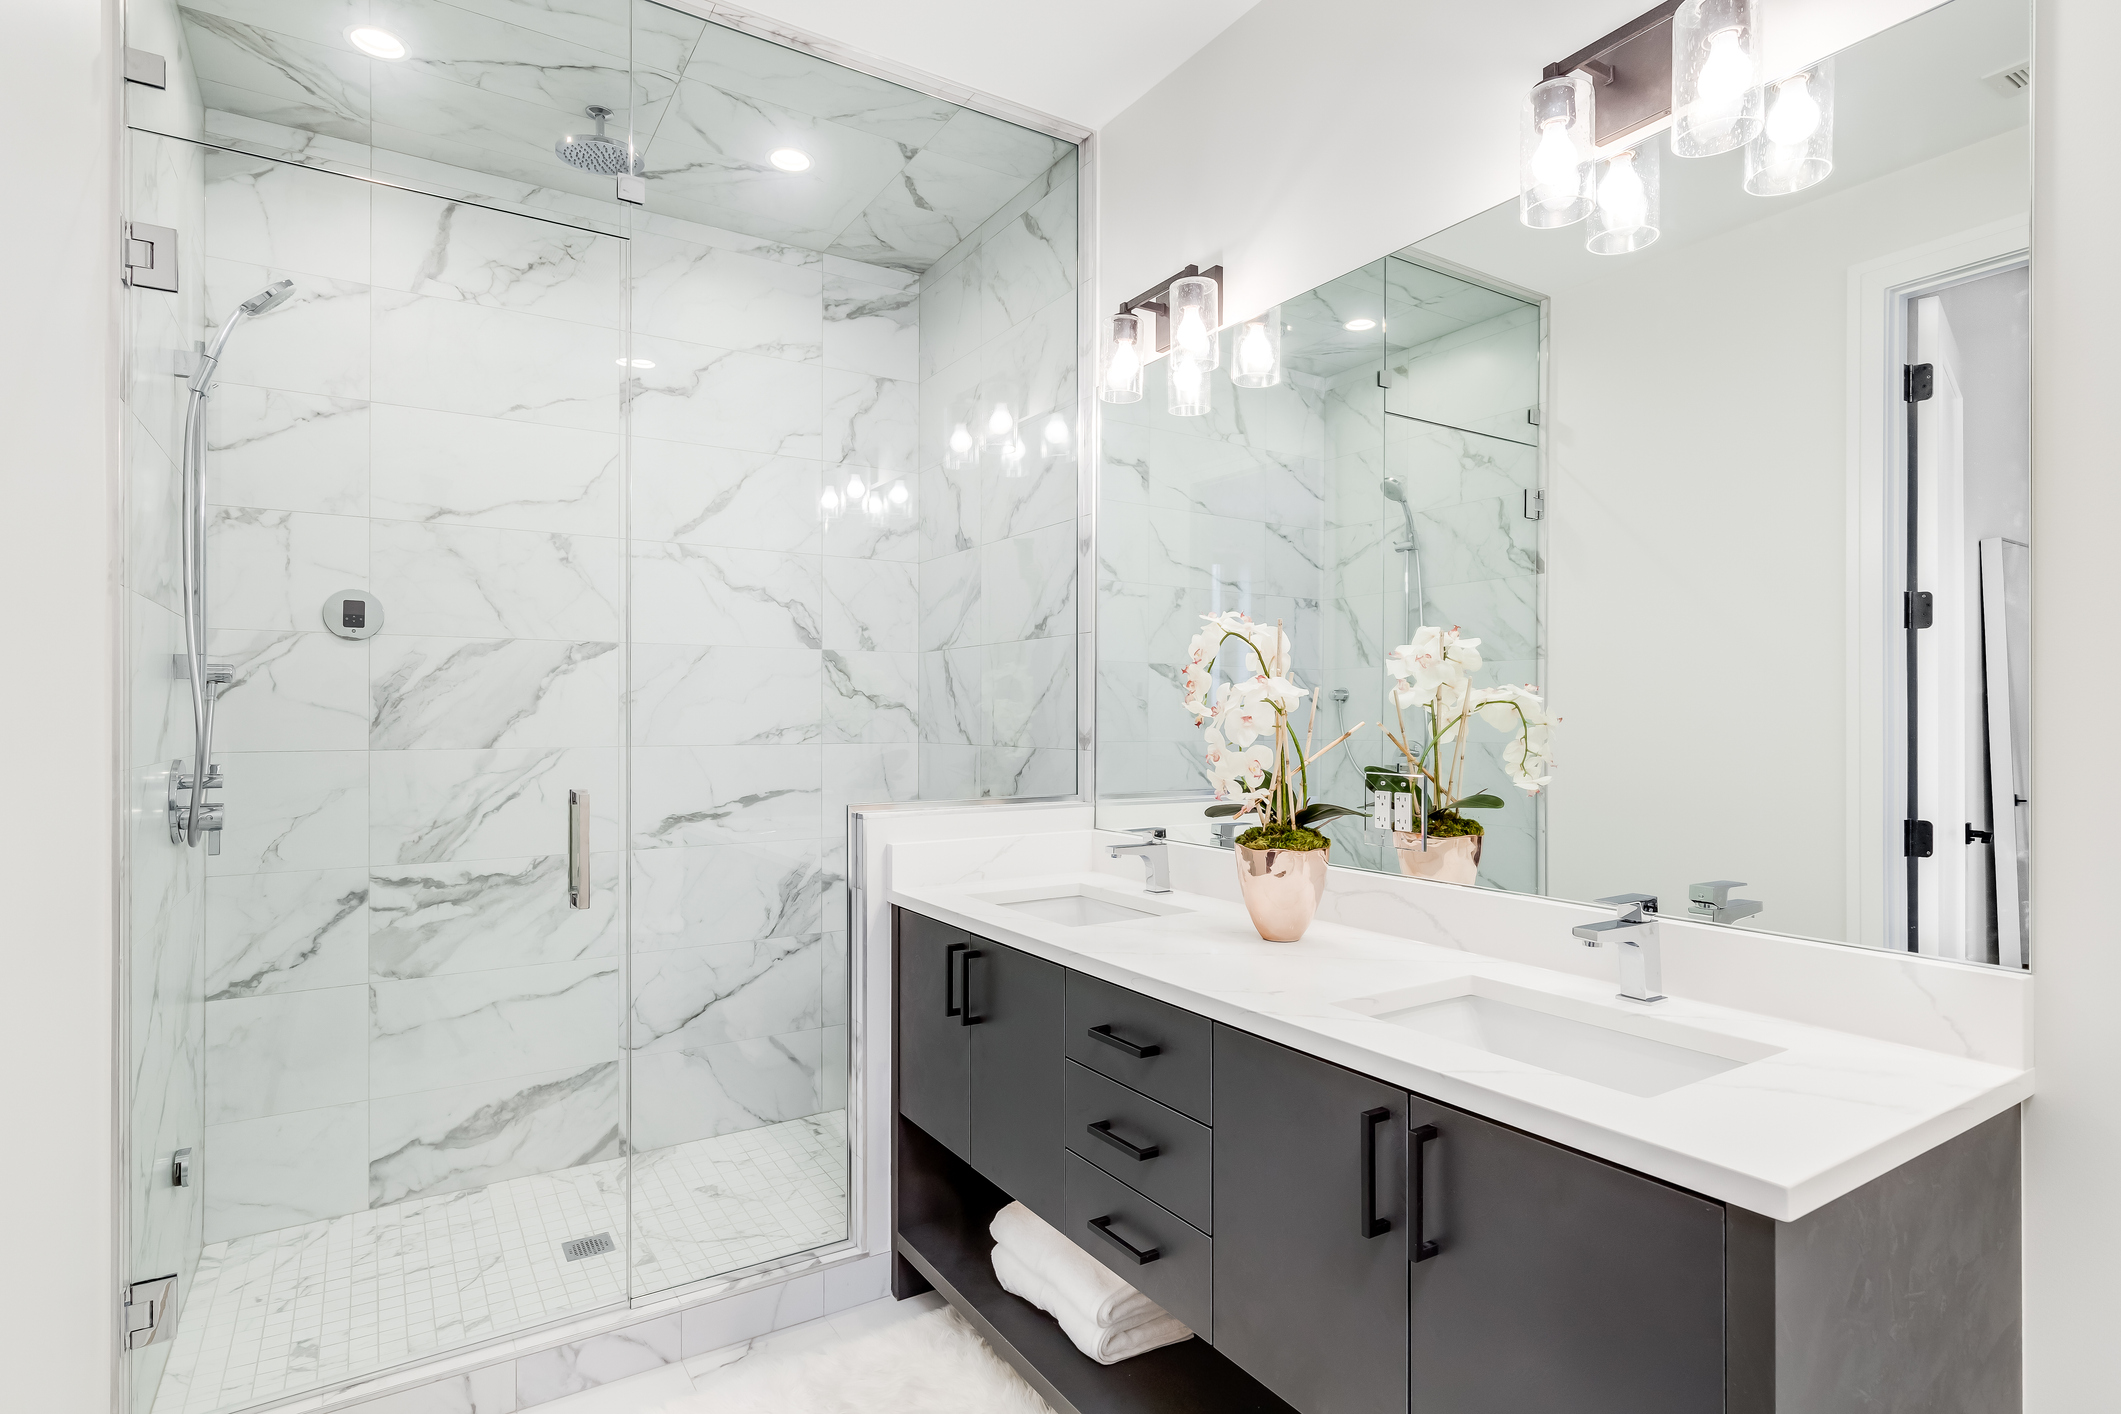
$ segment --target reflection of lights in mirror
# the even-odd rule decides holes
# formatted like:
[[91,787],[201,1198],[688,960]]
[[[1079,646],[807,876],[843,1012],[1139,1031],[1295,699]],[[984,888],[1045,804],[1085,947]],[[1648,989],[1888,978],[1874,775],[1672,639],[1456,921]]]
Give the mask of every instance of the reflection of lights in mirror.
[[1142,398],[1142,363],[1139,347],[1139,317],[1131,312],[1123,312],[1113,317],[1106,355],[1106,365],[1099,391],[1100,399],[1110,403],[1132,403]]
[[969,427],[964,421],[958,421],[953,426],[947,444],[949,454],[946,460],[952,468],[963,466],[975,449],[975,442]]
[[1277,385],[1281,380],[1281,347],[1283,326],[1280,308],[1276,307],[1244,323],[1234,341],[1231,380],[1234,386],[1249,388],[1264,388]]
[[617,366],[639,369],[651,369],[657,366],[654,361],[646,358],[632,358],[622,357],[615,360]]
[[1640,148],[1619,153],[1599,165],[1595,175],[1596,199],[1588,224],[1586,247],[1593,254],[1619,254],[1641,249],[1658,239],[1659,181],[1657,143],[1646,143]]
[[1555,228],[1575,223],[1589,213],[1586,177],[1591,155],[1591,138],[1594,104],[1592,83],[1581,73],[1545,79],[1532,90],[1521,113],[1519,219],[1530,228]]
[[1352,332],[1364,332],[1377,328],[1377,320],[1364,317],[1349,320],[1342,326],[1346,330]]
[[793,173],[807,171],[812,165],[812,160],[808,154],[793,148],[781,148],[771,153],[769,159],[773,166],[783,171]]
[[1761,128],[1761,49],[1755,0],[1685,0],[1673,18],[1673,73],[1671,149],[1677,157],[1702,157],[1736,149],[1750,141]]
[[383,29],[369,26],[356,26],[346,32],[347,40],[366,55],[385,60],[400,60],[406,57],[408,51],[404,43],[393,34]]
[[1015,425],[1014,417],[1006,404],[996,403],[987,422],[986,429],[989,437],[997,439],[1009,436]]
[[1761,131],[1746,147],[1746,190],[1758,196],[1782,195],[1802,190],[1825,179],[1833,169],[1833,65],[1830,61],[1769,86],[1766,118]]
[[1188,417],[1205,415],[1210,409],[1210,393],[1209,366],[1199,360],[1181,355],[1175,349],[1167,367],[1167,411],[1171,416]]
[[1048,420],[1045,426],[1043,436],[1044,444],[1048,451],[1057,451],[1065,448],[1069,439],[1069,429],[1066,419],[1056,412]]

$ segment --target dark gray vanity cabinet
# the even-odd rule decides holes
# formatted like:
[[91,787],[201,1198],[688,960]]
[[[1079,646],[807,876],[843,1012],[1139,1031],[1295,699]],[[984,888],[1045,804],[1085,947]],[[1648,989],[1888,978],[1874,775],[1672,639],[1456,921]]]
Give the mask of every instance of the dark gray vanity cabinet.
[[898,917],[898,965],[896,1019],[898,1109],[901,1113],[961,1159],[971,1159],[971,1027],[961,1002],[969,954],[994,947],[950,925],[904,911]]
[[1724,1414],[1726,1407],[1725,1302],[1725,1211],[1722,1205],[1453,1109],[1412,1096],[1406,1105],[1420,1177],[1410,1289],[1412,1414],[1521,1414],[1535,1410],[1587,1414]]
[[978,1171],[1057,1228],[1065,1223],[1065,1185],[1062,1164],[1064,968],[1003,945],[975,939],[978,945],[962,966],[962,1005],[970,1010],[970,1162]]
[[1386,1414],[1407,1408],[1409,1214],[1406,1210],[1407,1094],[1394,1087],[1219,1024],[1214,1027],[1214,1342],[1218,1350],[1303,1414]]

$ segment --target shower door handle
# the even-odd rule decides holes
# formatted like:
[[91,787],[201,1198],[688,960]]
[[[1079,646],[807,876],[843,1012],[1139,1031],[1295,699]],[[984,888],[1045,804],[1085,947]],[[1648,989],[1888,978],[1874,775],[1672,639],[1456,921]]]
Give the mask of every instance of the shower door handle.
[[568,795],[568,884],[569,906],[576,910],[587,909],[591,903],[590,854],[590,797],[587,791],[569,790]]

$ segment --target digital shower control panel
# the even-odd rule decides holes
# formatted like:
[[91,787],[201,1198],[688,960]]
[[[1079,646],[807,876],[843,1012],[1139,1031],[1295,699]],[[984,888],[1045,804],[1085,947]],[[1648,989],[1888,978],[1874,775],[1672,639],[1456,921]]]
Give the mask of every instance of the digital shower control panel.
[[324,624],[329,631],[342,638],[357,640],[369,638],[380,630],[384,621],[384,612],[380,601],[368,590],[350,589],[334,593],[324,603],[322,613]]

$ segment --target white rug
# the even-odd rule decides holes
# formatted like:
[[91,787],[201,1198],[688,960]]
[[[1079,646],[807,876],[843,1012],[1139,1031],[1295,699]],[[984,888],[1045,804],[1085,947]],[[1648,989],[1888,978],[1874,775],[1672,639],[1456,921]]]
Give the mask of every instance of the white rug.
[[663,1414],[1053,1414],[1049,1407],[1013,1369],[993,1353],[955,1310],[947,1306],[849,1340],[760,1355],[697,1379],[697,1393],[662,1406]]

